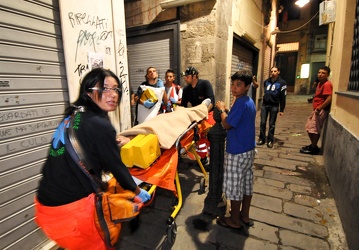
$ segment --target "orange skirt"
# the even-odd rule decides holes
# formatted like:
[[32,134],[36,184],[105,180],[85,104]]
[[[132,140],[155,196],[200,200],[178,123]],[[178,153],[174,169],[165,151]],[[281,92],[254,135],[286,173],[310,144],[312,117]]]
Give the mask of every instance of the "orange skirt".
[[95,205],[94,201],[95,195],[91,193],[89,196],[77,201],[61,206],[45,206],[39,203],[35,196],[35,221],[48,237],[56,242],[60,247],[72,250],[103,250],[107,249],[105,244],[96,228],[94,220]]

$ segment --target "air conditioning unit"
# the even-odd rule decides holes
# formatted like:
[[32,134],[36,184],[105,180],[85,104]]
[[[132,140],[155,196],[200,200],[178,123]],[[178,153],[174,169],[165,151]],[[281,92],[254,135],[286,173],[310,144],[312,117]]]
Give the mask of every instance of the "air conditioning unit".
[[320,3],[319,8],[319,25],[320,25],[329,24],[327,23],[335,22],[336,10],[336,2],[334,1],[324,1]]

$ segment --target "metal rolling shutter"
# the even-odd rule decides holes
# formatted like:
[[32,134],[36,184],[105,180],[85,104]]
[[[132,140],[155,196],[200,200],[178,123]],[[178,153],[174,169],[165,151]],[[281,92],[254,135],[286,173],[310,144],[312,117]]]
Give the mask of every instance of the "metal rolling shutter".
[[[231,71],[231,75],[235,73],[236,71],[241,70],[248,70],[252,72],[253,70],[253,52],[250,50],[239,44],[234,41],[233,43],[232,60]],[[233,101],[233,97],[231,92],[230,97],[230,102],[232,105]]]
[[46,237],[34,222],[34,216],[33,201],[40,177],[40,171],[46,157],[53,130],[56,128],[61,118],[65,107],[68,103],[68,94],[61,35],[60,18],[57,1],[48,0],[34,1],[26,1],[16,0],[6,1],[2,0],[0,4],[0,108],[0,219],[1,223],[0,232],[0,249],[31,249],[45,241]]
[[[159,76],[165,83],[165,73],[167,69],[171,68],[171,56],[173,59],[173,52],[174,54],[173,45],[173,41],[171,40],[173,36],[173,31],[164,31],[162,32],[153,33],[145,35],[130,37],[127,40],[128,52],[129,72],[129,76],[130,86],[132,91],[136,92],[139,86],[145,79],[146,71],[148,67],[152,66],[156,68]],[[132,107],[133,117],[135,111],[134,107]]]

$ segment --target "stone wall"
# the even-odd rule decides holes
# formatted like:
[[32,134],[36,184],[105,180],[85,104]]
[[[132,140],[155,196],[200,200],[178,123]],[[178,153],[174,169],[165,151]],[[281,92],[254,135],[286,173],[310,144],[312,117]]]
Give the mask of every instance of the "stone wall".
[[228,38],[228,29],[230,25],[231,7],[228,3],[229,1],[206,1],[199,4],[188,5],[182,8],[180,12],[181,27],[181,67],[184,69],[190,65],[198,69],[200,78],[209,80],[212,84],[214,88],[216,99],[224,100],[225,94],[226,69],[227,63],[228,39],[232,39],[232,37]]
[[359,244],[359,165],[358,161],[359,149],[359,140],[350,133],[340,124],[329,115],[327,130],[325,136],[325,142],[324,153],[325,165],[331,188],[332,188],[342,223],[346,236],[349,248],[350,249],[357,249]]

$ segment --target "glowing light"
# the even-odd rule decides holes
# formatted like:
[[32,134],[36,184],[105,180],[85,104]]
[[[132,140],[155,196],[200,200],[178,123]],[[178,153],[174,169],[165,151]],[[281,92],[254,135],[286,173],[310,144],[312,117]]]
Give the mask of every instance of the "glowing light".
[[309,3],[310,0],[298,0],[294,3],[297,5],[301,8],[308,3]]
[[301,69],[300,78],[309,78],[309,72],[310,66],[308,62],[307,64],[303,64],[301,65]]

